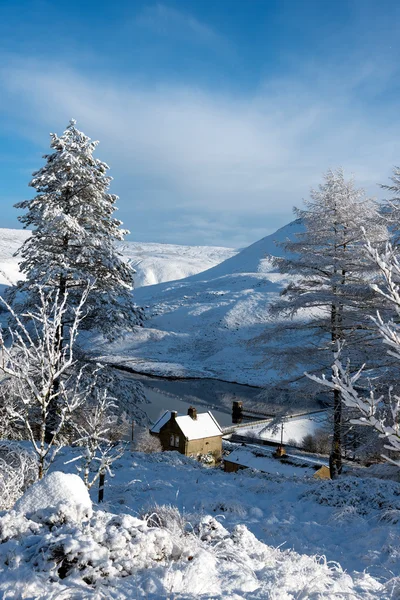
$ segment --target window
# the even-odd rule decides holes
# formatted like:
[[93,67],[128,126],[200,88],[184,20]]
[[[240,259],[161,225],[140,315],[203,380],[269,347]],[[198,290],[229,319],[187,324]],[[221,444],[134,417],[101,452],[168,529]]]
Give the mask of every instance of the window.
[[174,446],[174,441],[175,437],[174,434],[171,434],[170,437],[170,446],[174,447],[172,446]]
[[178,435],[176,435],[175,438],[175,447],[179,447],[179,442],[180,440]]

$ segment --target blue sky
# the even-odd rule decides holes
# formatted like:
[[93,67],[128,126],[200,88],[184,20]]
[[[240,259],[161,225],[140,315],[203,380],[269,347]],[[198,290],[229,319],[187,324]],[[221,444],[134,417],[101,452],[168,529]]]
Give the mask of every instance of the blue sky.
[[42,155],[48,150],[49,131],[62,132],[72,116],[87,135],[100,141],[96,156],[109,163],[114,180],[112,190],[120,196],[118,216],[131,231],[131,240],[242,247],[272,232],[292,219],[291,207],[299,204],[328,168],[343,166],[370,195],[383,196],[377,184],[387,182],[393,166],[400,163],[399,78],[400,62],[400,3],[396,0],[170,0],[159,2],[139,0],[108,2],[86,0],[52,1],[0,0],[0,200],[3,227],[19,227],[13,203],[32,196],[33,190],[27,187],[31,173],[43,164]]

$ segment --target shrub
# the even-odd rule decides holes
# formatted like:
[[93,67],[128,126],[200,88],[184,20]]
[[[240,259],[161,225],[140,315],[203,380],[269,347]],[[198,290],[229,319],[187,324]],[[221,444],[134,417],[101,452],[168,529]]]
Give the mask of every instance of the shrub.
[[11,508],[29,486],[36,481],[38,468],[37,461],[34,455],[19,444],[2,442],[0,445],[0,509],[3,510]]
[[308,452],[324,454],[329,454],[330,450],[331,442],[331,438],[329,434],[323,431],[318,431],[314,434],[307,434],[303,439],[301,445],[302,449]]
[[162,452],[162,448],[161,443],[158,437],[151,434],[148,429],[143,429],[138,435],[134,447],[136,451],[147,453],[153,453]]

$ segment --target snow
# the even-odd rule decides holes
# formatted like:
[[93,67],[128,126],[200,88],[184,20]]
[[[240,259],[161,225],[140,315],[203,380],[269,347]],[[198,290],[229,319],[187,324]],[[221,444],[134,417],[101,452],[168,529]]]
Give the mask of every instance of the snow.
[[61,505],[69,507],[68,514],[73,514],[75,520],[79,522],[85,517],[91,516],[92,512],[92,504],[86,487],[80,477],[74,474],[66,474],[62,472],[55,471],[46,476],[45,478],[34,483],[15,504],[14,509],[16,512],[27,516],[50,508],[54,510]]
[[[328,417],[328,411],[319,411],[321,412],[310,413],[306,416],[286,416],[283,421],[283,444],[288,444],[290,440],[294,440],[297,445],[301,445],[303,438],[309,434],[314,435],[319,431],[326,430]],[[265,424],[258,424],[241,427],[235,431],[242,436],[248,436],[264,440],[281,443],[281,425]]]
[[[269,303],[277,298],[280,291],[289,281],[288,276],[278,273],[271,265],[268,255],[279,255],[283,252],[274,242],[292,238],[302,228],[298,222],[293,222],[237,253],[230,249],[203,247],[192,247],[124,242],[119,246],[125,257],[137,270],[137,284],[164,281],[134,289],[134,301],[145,308],[147,318],[144,327],[122,337],[111,344],[100,336],[88,341],[88,348],[98,357],[111,363],[121,364],[142,373],[176,377],[193,377],[217,379],[263,387],[278,376],[274,371],[266,369],[264,363],[267,349],[254,342],[269,326]],[[182,273],[178,264],[182,260],[196,266],[197,274],[177,280]]]
[[288,283],[288,276],[278,273],[267,258],[268,254],[278,255],[283,251],[274,243],[292,236],[301,229],[300,223],[294,222],[255,243],[211,269],[182,280],[139,288],[133,292],[135,301],[139,306],[146,306],[147,319],[144,327],[110,345],[99,338],[96,342],[94,350],[97,355],[112,363],[120,363],[142,373],[165,376],[210,378],[265,387],[277,374],[265,368],[266,349],[255,343],[256,338],[267,329],[270,320],[269,303],[276,299],[282,287]]
[[[126,600],[133,598],[192,600],[196,599],[319,600],[323,598],[373,600],[387,600],[397,598],[400,592],[400,554],[399,537],[400,485],[392,482],[344,476],[340,481],[320,482],[306,476],[294,477],[292,473],[264,474],[245,469],[235,474],[207,468],[176,452],[148,455],[127,452],[116,467],[114,478],[106,481],[105,504],[94,508],[93,515],[85,522],[67,520],[55,509],[46,508],[48,517],[34,520],[13,510],[0,515],[0,597],[45,599],[68,598],[116,598]],[[58,468],[73,469],[73,462],[64,466],[79,450],[64,449],[58,456]],[[228,445],[229,449],[237,450],[238,446]]]
[[[204,413],[197,413],[197,419],[193,419],[188,415],[179,415],[176,417],[176,421],[184,436],[189,440],[195,440],[207,437],[222,436],[222,431],[220,427],[210,411]],[[152,432],[159,433],[161,428],[171,419],[171,411],[166,411],[154,425],[151,429]]]
[[[169,244],[125,241],[116,245],[124,258],[135,270],[134,280],[135,288],[181,279],[211,268],[237,253],[234,249],[222,247],[198,246],[186,246]],[[19,258],[13,256],[30,235],[30,231],[0,228],[0,284],[7,285],[14,283],[22,277],[19,271]]]
[[315,473],[316,468],[321,467],[323,463],[312,463],[301,460],[297,457],[294,460],[291,456],[283,460],[272,457],[272,453],[274,449],[270,451],[255,447],[247,446],[235,450],[225,457],[226,461],[240,465],[240,466],[275,475],[306,477],[312,477]]
[[169,244],[153,243],[127,242],[118,247],[123,255],[135,270],[134,280],[135,288],[181,279],[188,277],[211,268],[235,254],[235,250],[223,247],[195,246],[186,246]]
[[7,285],[14,284],[20,278],[19,267],[18,265],[19,261],[14,255],[24,242],[30,235],[30,232],[24,230],[2,229],[0,231],[0,284]]

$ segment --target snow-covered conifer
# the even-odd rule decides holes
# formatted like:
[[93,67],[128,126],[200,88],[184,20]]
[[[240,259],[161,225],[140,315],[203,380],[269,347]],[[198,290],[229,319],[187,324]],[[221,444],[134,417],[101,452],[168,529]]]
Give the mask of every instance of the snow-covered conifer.
[[400,167],[394,167],[392,177],[390,178],[392,183],[388,185],[387,184],[379,186],[383,189],[388,191],[393,197],[386,199],[383,203],[383,214],[391,230],[392,236],[392,243],[397,247],[400,243]]
[[[354,373],[350,373],[350,363],[343,367],[342,358],[342,347],[339,342],[332,370],[332,376],[330,380],[324,376],[308,375],[309,378],[340,394],[344,404],[357,411],[359,416],[352,420],[356,424],[371,427],[377,431],[380,438],[385,441],[384,448],[397,456],[400,454],[400,396],[394,393],[391,387],[388,392],[388,399],[383,395],[376,397],[375,391],[372,386],[369,393],[359,387],[359,381],[363,371],[364,365]],[[384,321],[379,313],[372,319],[375,324],[383,342],[388,348],[388,354],[400,361],[400,326],[397,320],[400,315],[400,263],[398,255],[391,245],[387,245],[385,252],[381,253],[368,242],[365,251],[376,264],[382,276],[383,285],[372,284],[373,288],[390,303],[396,314],[397,319],[391,319]],[[400,459],[389,456],[383,455],[385,459],[400,467]]]
[[[365,309],[373,305],[375,295],[368,284],[372,275],[372,265],[363,251],[365,235],[375,244],[387,239],[387,232],[374,202],[365,196],[364,191],[355,187],[353,180],[346,180],[342,169],[325,173],[323,183],[316,189],[311,190],[311,199],[305,201],[305,209],[294,209],[296,216],[303,223],[304,231],[297,234],[295,239],[282,243],[287,257],[273,259],[280,271],[294,275],[290,284],[283,291],[281,297],[271,308],[271,313],[278,317],[296,317],[289,325],[285,319],[281,328],[283,339],[279,347],[275,347],[275,356],[286,373],[303,365],[309,370],[318,369],[330,369],[332,354],[339,341],[347,340],[347,351],[361,356],[365,350],[370,352],[371,326]],[[339,390],[333,389],[333,443],[331,457],[331,469],[333,476],[341,472],[341,442],[342,408]]]
[[32,229],[32,236],[26,240],[19,252],[22,259],[21,270],[27,279],[18,283],[16,294],[24,309],[30,309],[38,303],[37,286],[55,289],[62,297],[67,290],[70,306],[76,306],[89,281],[92,286],[85,308],[87,313],[83,326],[91,329],[95,328],[112,337],[119,328],[128,329],[141,322],[142,312],[132,303],[131,292],[133,285],[132,270],[117,251],[115,245],[128,232],[120,228],[121,222],[113,217],[117,196],[109,193],[111,178],[107,175],[108,165],[93,156],[97,144],[76,128],[75,121],[71,120],[65,132],[60,136],[51,133],[52,153],[44,156],[46,163],[39,171],[35,172],[29,185],[37,190],[37,195],[32,199],[17,203],[16,207],[26,212],[18,218],[25,227]]

